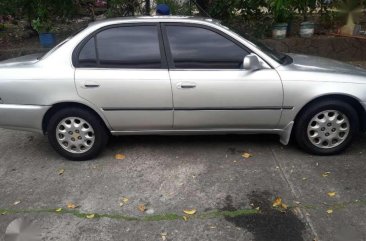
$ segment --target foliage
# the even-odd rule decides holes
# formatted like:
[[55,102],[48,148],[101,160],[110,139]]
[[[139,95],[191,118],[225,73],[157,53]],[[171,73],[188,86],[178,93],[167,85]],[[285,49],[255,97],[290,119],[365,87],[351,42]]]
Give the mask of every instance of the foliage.
[[19,18],[25,17],[29,19],[35,19],[40,13],[44,16],[47,11],[48,16],[57,17],[70,17],[74,12],[74,0],[51,0],[53,1],[45,0],[0,0],[0,15],[12,15]]
[[291,4],[293,5],[293,9],[296,11],[297,11],[303,16],[303,20],[306,21],[308,20],[308,14],[312,12],[316,9],[317,1],[318,0],[293,0]]
[[108,3],[109,7],[107,12],[107,16],[110,17],[116,17],[129,16],[140,15],[142,14],[141,1],[137,0],[109,0]]
[[240,2],[239,0],[238,8],[240,12],[241,17],[245,20],[258,20],[262,19],[265,14],[263,11],[263,9],[267,7],[267,0],[241,0]]
[[6,30],[5,24],[1,23],[0,24],[0,31],[2,31]]
[[330,29],[334,28],[334,27],[336,24],[336,18],[337,14],[333,11],[332,10],[335,6],[335,2],[333,1],[321,1],[319,4],[319,16],[320,14],[319,21],[319,25],[321,28],[329,30]]
[[235,16],[237,7],[238,5],[238,0],[214,0],[212,4],[209,9],[209,14],[214,18],[225,20],[227,22],[228,22]]
[[258,20],[264,16],[263,8],[267,7],[267,0],[213,0],[211,4],[208,9],[210,16],[224,21],[225,22],[229,22],[234,19],[238,18],[244,20]]
[[[291,19],[293,15],[292,16],[291,4],[293,0],[269,0],[269,8],[273,15],[274,21],[277,23],[287,23]],[[301,1],[306,1],[304,0],[298,0]]]
[[52,26],[51,22],[46,20],[44,21],[42,21],[39,17],[36,19],[32,20],[32,22],[31,24],[33,29],[37,31],[39,33],[47,33],[51,31],[52,30]]

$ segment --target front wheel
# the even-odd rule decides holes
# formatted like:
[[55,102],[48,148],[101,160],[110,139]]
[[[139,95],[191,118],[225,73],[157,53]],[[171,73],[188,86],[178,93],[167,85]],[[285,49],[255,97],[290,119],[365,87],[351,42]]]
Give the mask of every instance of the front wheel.
[[322,155],[331,155],[340,153],[350,145],[354,137],[358,133],[359,127],[359,119],[356,111],[350,104],[336,100],[326,100],[321,102],[313,104],[304,110],[297,119],[297,123],[295,123],[295,135],[298,145],[303,149],[313,154]]
[[68,159],[78,161],[88,160],[97,156],[103,149],[107,143],[108,139],[107,131],[100,118],[93,113],[80,108],[70,108],[68,109],[63,109],[57,112],[50,118],[47,130],[49,140],[54,149],[61,155]]

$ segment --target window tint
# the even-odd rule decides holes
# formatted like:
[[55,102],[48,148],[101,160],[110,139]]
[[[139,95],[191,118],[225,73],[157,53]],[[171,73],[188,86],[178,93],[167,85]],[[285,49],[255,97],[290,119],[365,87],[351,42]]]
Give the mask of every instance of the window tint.
[[127,26],[125,27],[116,27],[105,30],[97,34],[97,44],[99,63],[101,67],[137,68],[161,68],[161,60],[157,27],[155,26]]
[[84,67],[89,67],[96,66],[97,62],[96,54],[95,43],[94,38],[91,38],[84,46],[81,51],[79,55],[79,66]]
[[249,54],[248,52],[223,36],[217,33],[207,29],[197,27],[185,26],[166,26],[168,38],[174,63],[176,68],[205,69],[237,69],[241,68],[245,56]]

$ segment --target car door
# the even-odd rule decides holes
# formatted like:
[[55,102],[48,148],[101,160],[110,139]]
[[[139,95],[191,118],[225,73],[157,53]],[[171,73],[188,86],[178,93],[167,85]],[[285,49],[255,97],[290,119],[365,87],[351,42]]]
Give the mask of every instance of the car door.
[[169,65],[169,71],[172,84],[174,109],[174,129],[267,129],[276,127],[280,119],[283,100],[283,90],[281,81],[276,71],[265,64],[263,69],[254,71],[242,69],[243,58],[252,52],[235,40],[214,28],[202,25],[192,24],[186,24],[164,23],[162,26]]
[[171,129],[173,122],[173,110],[171,86],[164,50],[161,40],[161,33],[159,24],[125,24],[101,29],[86,39],[77,56],[77,61],[75,73],[75,81],[77,90],[80,96],[99,107],[104,113],[114,131],[124,131],[162,129]]

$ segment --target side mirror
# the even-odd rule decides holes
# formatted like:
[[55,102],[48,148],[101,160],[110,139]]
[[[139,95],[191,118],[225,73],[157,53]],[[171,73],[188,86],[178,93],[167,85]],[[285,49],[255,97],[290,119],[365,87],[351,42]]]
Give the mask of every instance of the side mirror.
[[253,70],[253,71],[261,69],[262,67],[257,56],[253,54],[246,55],[243,61],[243,69],[248,70]]

